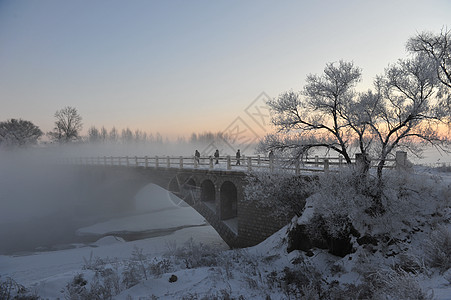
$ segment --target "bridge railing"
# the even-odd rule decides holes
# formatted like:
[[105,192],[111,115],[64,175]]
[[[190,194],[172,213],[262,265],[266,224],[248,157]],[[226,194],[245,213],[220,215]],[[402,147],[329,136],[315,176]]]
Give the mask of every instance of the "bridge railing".
[[[75,158],[69,159],[69,163],[73,164],[115,166],[155,168],[202,169],[213,169],[230,171],[232,170],[241,171],[264,170],[268,171],[281,170],[293,171],[296,175],[302,172],[325,172],[338,170],[347,164],[343,157],[321,157],[317,156],[299,159],[287,158],[271,158],[259,156],[248,156],[242,155],[239,159],[231,156],[221,156],[217,158],[209,156],[197,158],[193,156],[111,156],[89,157]],[[406,165],[406,152],[398,151],[395,158],[387,159],[386,168],[393,168]],[[379,160],[370,160],[370,167],[374,167],[378,165]],[[358,163],[358,156],[356,162],[356,158],[351,159],[352,164]]]

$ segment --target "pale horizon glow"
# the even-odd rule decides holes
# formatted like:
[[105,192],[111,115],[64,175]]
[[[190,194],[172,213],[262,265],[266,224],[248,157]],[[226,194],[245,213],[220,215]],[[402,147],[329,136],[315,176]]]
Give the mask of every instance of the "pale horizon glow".
[[122,129],[127,127],[171,138],[209,131],[215,132],[224,131],[238,116],[261,136],[269,128],[260,129],[244,111],[263,91],[272,98],[287,90],[301,91],[307,73],[321,73],[326,63],[341,60],[351,60],[363,70],[363,80],[357,87],[363,90],[369,88],[374,77],[382,72],[387,65],[406,56],[405,45],[408,38],[422,31],[438,32],[445,27],[450,28],[451,2],[443,0],[423,1],[290,1],[278,3],[271,1],[61,1],[54,0],[34,1],[6,1],[0,2],[0,121],[13,118],[29,120],[46,132],[53,129],[55,111],[66,106],[76,107],[83,119],[83,135],[91,126]]

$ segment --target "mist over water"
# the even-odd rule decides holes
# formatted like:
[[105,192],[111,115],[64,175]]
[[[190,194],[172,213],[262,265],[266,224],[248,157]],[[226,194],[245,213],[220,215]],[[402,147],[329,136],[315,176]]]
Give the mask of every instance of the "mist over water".
[[[139,178],[134,177],[132,170],[121,172],[107,178],[93,174],[86,173],[81,167],[60,163],[67,158],[106,155],[150,155],[159,154],[169,152],[167,148],[144,146],[138,147],[118,147],[114,148],[85,146],[38,148],[28,150],[12,151],[0,151],[0,254],[10,254],[41,250],[57,249],[64,244],[89,241],[95,237],[79,237],[75,234],[77,229],[84,227],[116,217],[131,214],[133,210],[133,198],[140,188],[149,183]],[[186,151],[178,147],[179,153]]]
[[39,241],[46,242],[53,239],[61,238],[66,228],[71,226],[71,212],[77,202],[75,190],[72,185],[74,181],[73,174],[48,160],[45,155],[23,151],[17,152],[1,152],[0,161],[0,252],[6,252],[29,248],[34,245],[39,246]]

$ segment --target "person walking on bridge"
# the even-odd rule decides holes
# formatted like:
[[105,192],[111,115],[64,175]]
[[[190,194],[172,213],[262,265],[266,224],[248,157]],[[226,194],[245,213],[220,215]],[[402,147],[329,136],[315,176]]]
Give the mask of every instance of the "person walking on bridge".
[[274,153],[272,149],[269,153],[268,158],[269,156],[269,161],[272,162],[274,161]]
[[199,164],[200,156],[200,152],[197,150],[195,150],[195,159],[197,163],[198,164]]
[[219,151],[217,148],[214,154],[215,160],[216,158],[215,164],[218,164],[219,162]]
[[240,155],[240,150],[239,148],[236,154],[236,165],[240,165],[240,161],[241,153]]

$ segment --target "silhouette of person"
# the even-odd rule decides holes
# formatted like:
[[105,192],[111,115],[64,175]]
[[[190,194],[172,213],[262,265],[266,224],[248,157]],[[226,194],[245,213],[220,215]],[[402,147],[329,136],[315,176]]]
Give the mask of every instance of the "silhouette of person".
[[271,162],[274,158],[274,153],[272,149],[269,153],[269,159]]
[[195,159],[197,163],[198,164],[199,164],[200,156],[200,154],[198,150],[195,150]]
[[268,154],[270,168],[272,169],[274,164],[274,153],[272,149],[269,153],[269,156]]
[[216,160],[215,164],[218,164],[219,162],[219,151],[217,148],[214,154],[214,156]]
[[240,165],[240,158],[241,156],[239,148],[236,154],[236,165]]

